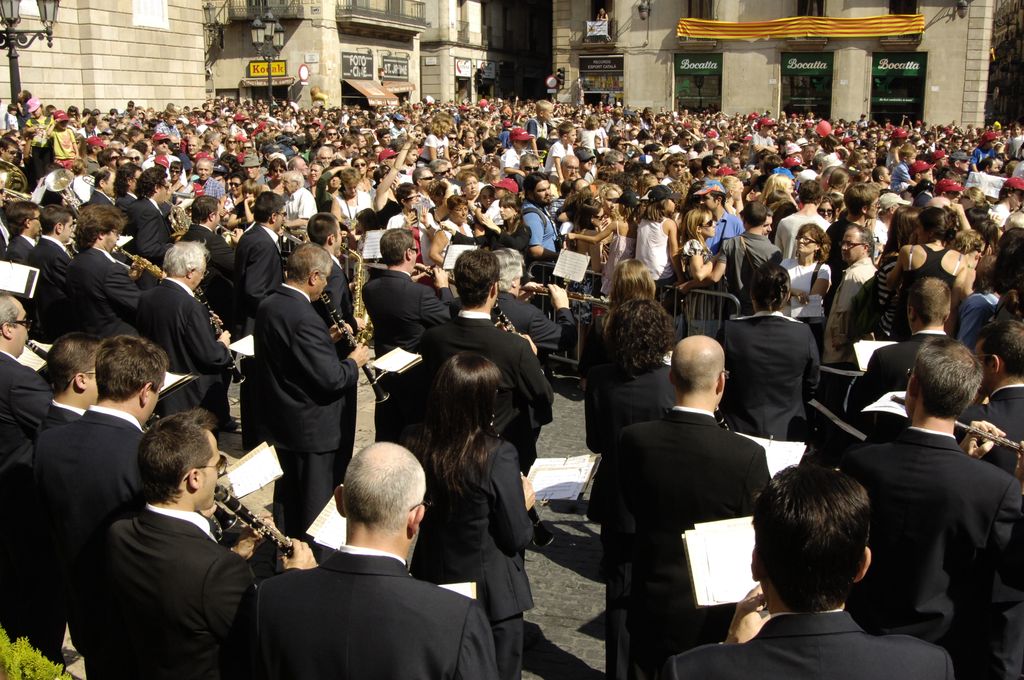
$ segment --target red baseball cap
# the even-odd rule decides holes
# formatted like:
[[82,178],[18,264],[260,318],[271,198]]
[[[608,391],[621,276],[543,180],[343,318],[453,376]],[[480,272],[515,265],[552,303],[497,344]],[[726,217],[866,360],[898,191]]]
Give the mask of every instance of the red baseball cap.
[[398,155],[393,149],[385,148],[378,155],[378,162],[383,162]]
[[504,189],[514,194],[519,193],[519,187],[513,178],[505,178],[493,184],[495,188]]
[[53,117],[54,121],[68,121],[69,119],[68,114],[62,110],[58,110],[53,113]]
[[782,167],[786,168],[790,168],[801,165],[801,159],[791,156],[783,159]]
[[515,127],[510,130],[509,137],[510,141],[529,141],[533,139],[533,135],[529,134],[526,130],[520,127]]
[[924,161],[916,161],[909,166],[909,171],[911,175],[928,171],[934,166]]
[[718,167],[717,176],[720,177],[735,175],[736,171],[730,166],[723,166]]
[[941,149],[936,149],[931,155],[932,162],[946,158],[947,155],[945,151]]
[[237,142],[243,142],[248,141],[248,139],[246,135],[241,133],[236,135],[233,139]]
[[170,139],[169,135],[162,133],[157,133],[152,136],[152,141],[155,142],[165,141]]
[[1015,190],[1024,191],[1024,178],[1018,177],[1011,177],[1004,182],[1003,187]]
[[166,156],[157,156],[154,160],[154,164],[159,165],[165,168],[165,169],[170,167],[170,159]]
[[987,131],[982,134],[980,139],[981,143],[985,143],[994,141],[999,138],[999,134],[993,131]]
[[909,132],[901,127],[893,130],[890,136],[894,139],[904,139],[909,136]]
[[[949,179],[943,179],[936,183],[935,188],[935,194],[942,194],[952,192],[960,192],[964,191],[964,187],[953,180]],[[1024,181],[1022,181],[1022,188],[1024,188]]]
[[107,142],[97,136],[91,136],[86,139],[87,145],[92,146],[98,147],[102,148],[107,146]]

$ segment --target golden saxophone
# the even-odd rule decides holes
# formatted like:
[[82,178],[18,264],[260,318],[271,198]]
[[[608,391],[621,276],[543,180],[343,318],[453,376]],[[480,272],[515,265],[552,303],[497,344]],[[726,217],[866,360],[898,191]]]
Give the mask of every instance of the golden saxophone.
[[128,252],[119,246],[115,246],[113,251],[130,259],[132,263],[131,268],[138,270],[146,271],[159,280],[162,280],[166,276],[162,269],[144,257]]
[[347,249],[349,255],[355,259],[353,286],[353,314],[355,318],[363,323],[363,328],[356,331],[356,339],[359,344],[371,345],[373,338],[373,325],[366,310],[362,295],[362,291],[366,277],[366,270],[362,256],[354,250]]

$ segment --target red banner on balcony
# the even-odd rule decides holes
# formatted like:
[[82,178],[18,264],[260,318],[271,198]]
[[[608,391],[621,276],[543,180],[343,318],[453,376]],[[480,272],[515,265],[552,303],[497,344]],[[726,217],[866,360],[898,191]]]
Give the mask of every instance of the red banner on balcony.
[[908,15],[885,15],[862,17],[822,17],[802,16],[758,22],[730,22],[685,18],[679,20],[677,27],[677,36],[681,38],[696,38],[726,40],[750,40],[776,38],[809,38],[813,37],[844,38],[886,37],[906,34],[923,33],[925,26],[923,14]]

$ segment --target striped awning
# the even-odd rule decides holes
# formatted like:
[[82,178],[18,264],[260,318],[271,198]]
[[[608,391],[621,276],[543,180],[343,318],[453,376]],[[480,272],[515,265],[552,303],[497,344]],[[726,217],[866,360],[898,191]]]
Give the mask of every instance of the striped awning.
[[751,40],[777,38],[809,38],[814,37],[837,38],[862,38],[894,36],[924,32],[925,24],[923,14],[908,15],[885,15],[862,17],[823,17],[801,16],[758,22],[730,22],[685,18],[679,20],[677,27],[677,36],[681,38],[698,38],[722,40]]

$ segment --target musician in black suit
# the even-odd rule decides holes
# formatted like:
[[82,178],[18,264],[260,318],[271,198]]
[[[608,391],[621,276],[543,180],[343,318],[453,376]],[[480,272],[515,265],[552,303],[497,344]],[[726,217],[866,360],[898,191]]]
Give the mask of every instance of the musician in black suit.
[[91,174],[94,181],[94,189],[86,205],[115,206],[114,193],[115,171],[107,167],[102,167]]
[[96,403],[98,398],[96,380],[96,355],[100,342],[98,337],[84,333],[72,332],[61,336],[52,346],[46,358],[47,364],[46,368],[53,394],[53,398],[45,418],[40,427],[40,431],[46,430],[76,421],[83,416],[88,408]]
[[552,352],[568,350],[576,346],[578,335],[576,321],[569,307],[566,291],[553,283],[548,285],[552,308],[556,311],[554,322],[536,306],[519,299],[524,263],[520,251],[504,248],[494,251],[500,266],[499,291],[497,305],[519,332],[530,336],[538,350],[538,356],[542,357]]
[[781,266],[768,262],[757,269],[748,288],[755,315],[727,320],[722,331],[726,369],[732,381],[722,400],[722,412],[731,430],[741,433],[786,441],[802,442],[808,439],[807,404],[813,397],[819,380],[819,357],[815,340],[809,326],[782,314],[780,310],[790,299],[790,282],[788,273]]
[[65,290],[76,312],[78,329],[102,337],[118,335],[138,335],[134,325],[140,291],[130,277],[128,267],[114,259],[111,255],[124,225],[124,216],[114,207],[87,207],[80,212],[75,237],[79,252],[68,266]]
[[[107,587],[124,626],[127,648],[119,650],[131,658],[141,677],[168,680],[186,677],[221,678],[248,678],[249,657],[246,647],[245,625],[238,615],[244,597],[252,594],[254,577],[246,560],[252,556],[257,540],[250,530],[230,550],[218,544],[211,533],[208,517],[214,512],[214,489],[227,461],[218,450],[212,431],[218,420],[203,409],[194,409],[159,420],[143,437],[139,445],[138,462],[146,506],[135,518],[118,520],[110,527],[106,541]],[[316,566],[308,546],[293,540],[293,557],[284,557],[285,569]]]
[[676,398],[673,409],[662,420],[631,425],[623,430],[619,442],[620,471],[626,505],[635,518],[636,528],[631,597],[627,621],[630,638],[630,679],[656,678],[667,657],[698,645],[723,640],[732,612],[724,607],[696,608],[681,534],[698,523],[742,517],[751,514],[754,496],[770,479],[764,450],[751,440],[720,428],[713,415],[727,386],[723,350],[717,342],[705,336],[692,336],[683,340],[674,348],[670,375]]
[[[861,410],[889,392],[905,390],[908,372],[913,368],[918,351],[926,340],[932,337],[945,335],[944,326],[950,312],[951,291],[948,285],[937,277],[923,277],[914,282],[907,296],[907,317],[912,336],[906,340],[876,350],[869,361],[865,374],[854,381],[850,392],[848,408],[851,422],[858,423],[871,442],[885,443],[893,441],[907,425],[907,419],[894,414],[864,414]],[[1013,472],[1012,465],[1007,472]]]
[[0,530],[0,624],[13,639],[26,635],[50,660],[61,661],[62,630],[56,637],[47,622],[47,613],[36,609],[41,603],[34,600],[33,583],[35,556],[30,549],[38,542],[33,535],[32,511],[37,510],[31,473],[33,445],[37,429],[45,417],[51,398],[50,388],[37,372],[19,363],[17,359],[24,349],[31,323],[20,301],[9,293],[0,293],[0,515],[8,519]]
[[162,417],[200,406],[214,413],[221,424],[230,417],[227,399],[226,370],[234,363],[228,347],[231,341],[230,333],[218,327],[219,333],[214,329],[210,310],[194,296],[206,273],[208,252],[201,243],[183,242],[175,244],[168,250],[164,260],[165,277],[156,287],[141,294],[137,318],[139,332],[162,347],[168,354],[170,371],[177,374],[194,375],[199,377],[160,401],[157,411]]
[[59,205],[50,205],[42,209],[40,216],[42,234],[37,244],[28,257],[28,264],[40,270],[35,297],[35,320],[39,326],[37,330],[40,339],[50,343],[73,328],[74,312],[65,288],[68,267],[71,261],[68,248],[74,233],[74,216],[67,207]]
[[207,196],[198,196],[190,207],[192,224],[181,240],[187,242],[200,242],[206,247],[209,255],[207,275],[202,284],[202,288],[211,308],[218,316],[227,330],[235,327],[233,304],[234,300],[233,283],[234,279],[235,255],[233,248],[217,232],[222,213],[219,199]]
[[[387,268],[367,283],[363,290],[363,299],[374,330],[375,355],[381,356],[396,348],[418,354],[421,337],[426,330],[445,323],[451,319],[450,307],[453,300],[447,273],[440,268],[434,269],[434,282],[439,292],[439,296],[428,286],[417,283],[414,274],[416,267],[416,251],[412,233],[403,229],[385,230],[380,242],[381,258]],[[386,374],[379,383],[391,396],[386,402],[376,404],[374,417],[376,441],[398,441],[404,427],[419,420],[424,410],[423,395],[429,385],[422,366],[417,366],[401,374]]]
[[134,239],[126,248],[161,267],[166,250],[171,246],[172,228],[163,206],[167,205],[171,197],[170,185],[166,175],[166,170],[161,166],[155,166],[143,171],[136,184],[137,200],[128,206],[127,213],[129,221],[135,228]]
[[[116,171],[114,182],[115,199],[113,204],[124,214],[127,220],[129,207],[138,199],[136,192],[137,183],[142,173],[142,168],[137,164],[133,162],[119,165]],[[134,223],[129,223],[126,232],[130,235],[135,235],[135,227]]]
[[6,205],[5,212],[7,219],[7,225],[11,236],[6,255],[7,260],[14,263],[27,264],[30,254],[36,246],[40,233],[40,206],[30,201],[16,201]]
[[[120,516],[140,508],[142,487],[137,464],[137,452],[143,425],[153,413],[168,365],[166,352],[147,339],[127,336],[104,339],[96,355],[97,403],[75,422],[39,433],[34,462],[35,478],[50,527],[68,598],[68,620],[74,646],[84,657],[89,678],[136,678],[140,676],[120,651],[123,632],[112,615],[109,590],[105,587],[104,538],[107,527]],[[88,210],[116,210],[99,207]]]
[[806,465],[787,468],[774,477],[758,497],[753,513],[755,536],[752,572],[761,585],[739,604],[727,643],[701,647],[668,659],[661,676],[669,680],[710,677],[726,680],[782,680],[826,676],[839,680],[885,680],[896,677],[914,680],[953,680],[952,662],[945,650],[908,636],[873,637],[865,633],[842,608],[850,590],[870,568],[871,552],[867,546],[870,517],[868,494],[857,482],[837,471]]
[[672,348],[674,333],[671,320],[660,304],[652,300],[631,300],[618,307],[610,319],[606,331],[606,343],[614,362],[593,367],[588,374],[585,395],[586,440],[588,448],[602,457],[595,477],[588,506],[588,517],[601,525],[601,571],[606,584],[605,637],[607,677],[621,680],[627,678],[629,638],[625,625],[631,578],[635,522],[624,502],[620,477],[619,436],[623,428],[636,423],[658,420],[675,404],[675,394],[669,379],[669,368],[664,359]]
[[545,378],[532,341],[517,334],[497,328],[490,317],[498,295],[498,263],[494,253],[482,250],[464,252],[456,262],[454,274],[458,282],[462,308],[457,318],[428,330],[422,336],[421,347],[427,375],[432,379],[444,361],[454,354],[464,351],[477,352],[494,362],[502,372],[495,412],[494,427],[501,436],[515,445],[519,455],[521,471],[526,474],[536,458],[535,440],[539,429],[535,431],[531,414],[543,424],[551,421],[552,388]]
[[[840,467],[865,485],[871,500],[871,530],[872,569],[850,595],[847,607],[858,623],[871,633],[906,633],[944,647],[951,655],[958,678],[1019,678],[1024,650],[1019,637],[1005,635],[1006,630],[1021,631],[1022,593],[1004,593],[995,569],[1010,544],[1011,531],[1021,518],[1021,484],[1001,469],[966,456],[953,437],[954,421],[972,400],[981,384],[981,368],[970,350],[949,337],[928,338],[919,351],[907,387],[906,406],[911,425],[892,443],[860,446],[846,452]],[[964,441],[969,453],[975,455],[976,437]]]
[[[987,421],[1004,431],[1008,439],[1017,442],[1024,440],[1024,323],[1014,320],[993,322],[982,328],[974,350],[982,366],[982,393],[988,397],[988,402],[969,406],[960,418],[961,422]],[[1017,452],[1003,447],[997,446],[981,460],[994,464],[1012,474],[1017,467]]]
[[256,318],[254,366],[259,393],[258,413],[267,440],[276,447],[284,475],[274,486],[274,506],[278,526],[290,535],[302,536],[330,498],[333,489],[340,480],[335,479],[336,457],[351,457],[351,451],[338,450],[342,443],[340,428],[345,393],[358,381],[360,367],[369,360],[369,352],[365,345],[358,345],[345,360],[339,361],[333,345],[341,336],[330,333],[310,302],[319,297],[325,286],[331,267],[330,257],[321,247],[304,243],[289,258],[287,280],[262,302]]
[[339,512],[347,518],[347,542],[315,569],[288,573],[264,582],[257,592],[253,616],[254,678],[261,680],[424,677],[436,680],[497,679],[492,635],[482,607],[474,600],[410,577],[405,562],[426,511],[424,472],[410,452],[392,443],[377,443],[358,453],[348,468],[343,486],[335,494]]

